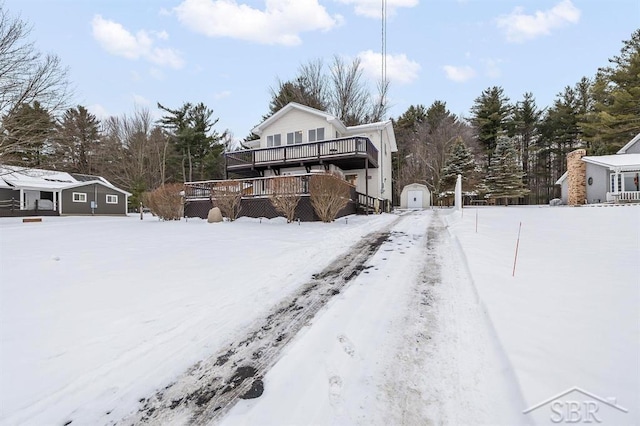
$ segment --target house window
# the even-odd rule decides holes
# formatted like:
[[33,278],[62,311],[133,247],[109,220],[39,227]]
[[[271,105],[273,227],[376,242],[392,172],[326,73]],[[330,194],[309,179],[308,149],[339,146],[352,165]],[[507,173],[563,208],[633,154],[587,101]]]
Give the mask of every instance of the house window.
[[118,202],[118,197],[117,195],[107,194],[106,197],[106,203],[109,204],[117,204]]
[[295,132],[287,133],[287,144],[289,145],[294,144],[298,144],[302,143],[302,131],[297,131]]
[[308,131],[309,141],[310,142],[321,141],[325,139],[324,136],[324,128],[318,128],[316,129],[312,129]]
[[271,135],[267,136],[267,147],[281,146],[281,135],[279,134],[274,134],[276,135]]
[[73,192],[72,195],[72,201],[75,202],[80,202],[84,203],[87,202],[87,194],[85,193],[81,193]]
[[610,192],[616,193],[618,192],[622,192],[622,174],[611,174],[610,177]]

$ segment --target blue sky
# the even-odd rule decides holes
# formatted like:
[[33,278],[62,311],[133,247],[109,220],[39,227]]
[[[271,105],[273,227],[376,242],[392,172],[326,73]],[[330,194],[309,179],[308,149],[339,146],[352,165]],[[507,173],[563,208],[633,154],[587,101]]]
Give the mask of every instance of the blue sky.
[[[75,90],[74,103],[85,105],[99,117],[132,113],[136,105],[148,107],[159,118],[156,102],[176,108],[186,102],[203,102],[214,110],[218,130],[230,129],[237,139],[245,137],[268,110],[269,87],[294,76],[300,64],[320,58],[328,65],[335,54],[348,58],[360,57],[372,84],[380,72],[381,33],[380,0],[4,0],[5,9],[32,24],[32,38],[40,50],[57,54],[68,68]],[[547,107],[565,86],[574,84],[583,76],[590,77],[622,48],[622,44],[640,25],[640,1],[630,0],[387,0],[387,65],[390,88],[390,117],[397,117],[413,104],[429,105],[436,100],[445,101],[452,112],[466,117],[473,102],[487,86],[501,85],[512,101],[520,100],[524,92],[532,91],[539,107]]]

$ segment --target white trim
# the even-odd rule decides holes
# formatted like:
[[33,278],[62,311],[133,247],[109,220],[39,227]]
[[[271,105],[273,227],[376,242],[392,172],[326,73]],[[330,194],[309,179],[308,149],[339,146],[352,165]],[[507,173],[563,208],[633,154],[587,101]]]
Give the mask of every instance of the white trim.
[[[72,192],[72,201],[78,203],[86,203],[87,201],[87,193],[82,192]],[[76,198],[76,195],[79,196],[77,200]]]
[[[105,200],[106,204],[118,204],[118,195],[112,194],[106,194],[105,196]],[[110,197],[115,197],[115,201],[110,201]]]
[[633,138],[616,153],[619,154],[625,154],[628,152],[626,152],[631,146],[640,141],[640,133],[639,133]]

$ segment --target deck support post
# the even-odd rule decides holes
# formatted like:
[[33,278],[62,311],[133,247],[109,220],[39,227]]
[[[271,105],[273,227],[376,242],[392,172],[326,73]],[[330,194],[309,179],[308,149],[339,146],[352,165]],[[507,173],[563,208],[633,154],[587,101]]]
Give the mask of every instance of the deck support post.
[[369,159],[365,158],[365,193],[366,197],[365,206],[365,214],[368,215],[369,211],[368,200],[369,202],[369,177],[368,172],[369,174],[368,160]]

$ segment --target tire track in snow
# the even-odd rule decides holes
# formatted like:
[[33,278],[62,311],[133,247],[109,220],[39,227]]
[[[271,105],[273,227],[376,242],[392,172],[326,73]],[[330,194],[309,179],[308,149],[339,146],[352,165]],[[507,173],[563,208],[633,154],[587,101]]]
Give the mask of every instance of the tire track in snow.
[[378,410],[377,418],[382,418],[384,424],[410,425],[461,424],[521,424],[523,420],[517,404],[509,374],[505,373],[505,366],[488,325],[486,315],[464,266],[464,262],[456,248],[440,216],[440,212],[435,211],[427,232],[424,264],[414,287],[412,300],[404,320],[404,334],[399,337],[396,350],[389,354],[389,372],[380,397],[384,402]]
[[305,284],[295,293],[287,297],[264,318],[256,322],[242,338],[229,344],[215,355],[196,364],[175,381],[148,398],[141,399],[138,411],[114,424],[185,424],[204,425],[214,422],[227,412],[239,398],[255,398],[263,393],[262,377],[279,358],[282,350],[331,298],[339,293],[366,268],[365,263],[389,237],[391,229],[405,218],[401,216],[380,231],[369,234]]

